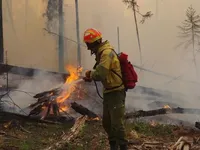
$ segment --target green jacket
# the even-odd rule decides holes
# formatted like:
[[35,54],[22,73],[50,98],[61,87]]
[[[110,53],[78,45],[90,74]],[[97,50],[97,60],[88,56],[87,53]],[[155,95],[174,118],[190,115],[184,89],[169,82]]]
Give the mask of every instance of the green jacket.
[[[124,89],[124,85],[121,84],[123,83],[121,79],[121,78],[114,73],[115,71],[118,75],[122,76],[121,71],[120,63],[117,57],[117,56],[113,50],[113,48],[108,41],[104,41],[100,46],[96,54],[96,57],[97,65],[94,71],[93,72],[92,70],[90,75],[92,79],[97,81],[101,81],[104,87],[104,93],[112,92],[113,91],[120,90]],[[117,86],[121,86],[120,87],[112,89],[108,89],[110,88],[117,87]],[[113,70],[114,72],[110,71]]]

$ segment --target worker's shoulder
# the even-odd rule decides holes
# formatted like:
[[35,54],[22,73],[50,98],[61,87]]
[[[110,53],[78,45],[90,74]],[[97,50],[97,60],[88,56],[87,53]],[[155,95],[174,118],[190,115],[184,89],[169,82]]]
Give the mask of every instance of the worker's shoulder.
[[100,55],[105,56],[110,56],[108,57],[113,58],[115,55],[114,49],[110,48],[108,48],[104,49],[101,53],[103,53]]
[[106,48],[102,50],[102,53],[107,54],[111,53],[114,49],[110,48]]

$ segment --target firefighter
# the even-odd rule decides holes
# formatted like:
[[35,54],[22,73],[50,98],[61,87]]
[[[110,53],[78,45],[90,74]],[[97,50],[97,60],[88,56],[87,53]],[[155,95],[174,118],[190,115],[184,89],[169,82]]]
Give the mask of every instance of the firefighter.
[[121,150],[127,150],[127,141],[126,137],[124,124],[125,106],[125,102],[126,92],[123,83],[121,79],[118,75],[122,76],[121,72],[120,63],[117,56],[113,50],[113,48],[106,39],[103,43],[102,38],[102,34],[95,29],[91,28],[84,31],[84,41],[87,45],[87,49],[91,51],[91,55],[95,54],[96,58],[96,62],[95,66],[92,70],[86,71],[84,79],[86,81],[91,82],[92,80],[97,81],[101,81],[104,87],[103,96],[103,116],[102,123],[103,121],[103,126],[107,134],[111,150],[117,150],[119,146]]

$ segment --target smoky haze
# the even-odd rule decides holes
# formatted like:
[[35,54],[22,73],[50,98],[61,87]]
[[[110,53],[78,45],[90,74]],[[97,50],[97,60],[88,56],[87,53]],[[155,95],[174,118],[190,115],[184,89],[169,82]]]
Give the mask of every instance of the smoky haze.
[[[142,13],[145,13],[150,10],[154,15],[143,24],[139,24],[139,29],[142,49],[143,67],[175,77],[170,78],[153,74],[149,72],[137,70],[139,74],[139,86],[144,86],[167,91],[182,93],[189,96],[180,96],[179,94],[171,93],[171,100],[164,97],[161,99],[167,101],[172,101],[184,107],[194,107],[199,105],[198,98],[200,84],[189,82],[179,80],[188,80],[200,83],[199,79],[196,75],[195,69],[192,58],[192,47],[189,47],[186,51],[183,47],[175,48],[182,41],[177,36],[179,31],[177,27],[186,19],[185,12],[190,5],[200,14],[198,7],[200,4],[200,0],[160,0],[156,3],[157,0],[138,0],[138,4]],[[8,63],[28,67],[39,68],[49,70],[58,71],[58,47],[57,36],[50,35],[42,29],[46,27],[44,18],[42,15],[45,11],[48,0],[3,0],[4,22],[4,44],[5,48],[8,52]],[[137,40],[133,14],[132,10],[127,8],[121,0],[103,0],[99,1],[95,0],[79,0],[80,33],[81,43],[84,30],[91,27],[96,28],[101,31],[105,40],[109,40],[113,46],[117,49],[117,26],[119,26],[120,32],[120,47],[121,51],[128,53],[130,61],[134,64],[140,64]],[[65,23],[64,36],[76,41],[76,25],[74,0],[64,1],[64,15]],[[77,59],[77,44],[69,40],[65,40],[65,64],[72,64],[76,65]],[[135,94],[130,91],[127,98],[127,105],[133,107],[149,109],[145,96],[138,91],[137,95],[141,98],[134,100],[129,95]],[[84,69],[92,69],[94,62],[94,58],[84,46],[81,46],[82,58],[82,64]],[[200,69],[199,55],[197,53],[196,57],[198,69]],[[138,22],[142,19],[138,16]]]

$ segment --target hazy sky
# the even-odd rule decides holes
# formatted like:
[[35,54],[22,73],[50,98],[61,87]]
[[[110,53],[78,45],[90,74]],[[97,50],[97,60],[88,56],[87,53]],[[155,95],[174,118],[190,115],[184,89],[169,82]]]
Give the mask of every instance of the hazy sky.
[[[142,48],[143,63],[144,63],[143,67],[147,68],[183,79],[192,80],[196,80],[196,74],[193,65],[190,48],[187,51],[182,48],[176,49],[174,48],[182,41],[177,37],[178,33],[178,27],[185,18],[186,9],[191,5],[198,11],[198,7],[200,4],[200,0],[159,0],[156,6],[156,0],[138,0],[138,5],[139,3],[141,14],[151,10],[154,15],[143,24],[139,24],[139,28]],[[94,27],[102,31],[105,40],[108,39],[117,49],[117,25],[120,29],[120,49],[129,54],[129,59],[135,64],[140,64],[139,57],[133,14],[131,10],[127,10],[127,8],[121,1],[111,0],[104,0],[100,1],[90,0],[79,1],[80,24],[81,36],[86,28]],[[159,88],[165,88],[170,90],[185,91],[198,91],[199,85],[175,81],[171,82],[169,78],[161,77],[145,72],[138,77],[141,77],[140,84],[147,86],[151,86]],[[72,29],[71,26],[75,27],[75,19],[69,16],[73,15],[69,12],[74,12],[74,5],[73,1],[69,1],[68,5],[66,8],[68,15],[66,13],[66,18],[69,22],[66,28],[66,35],[76,40],[75,28]],[[91,68],[91,58],[88,52],[83,54],[84,64],[87,68]],[[141,16],[138,16],[138,20],[140,20]]]
[[[156,7],[156,0],[138,0],[141,13],[145,13],[150,10],[154,15],[143,24],[139,24],[139,28],[142,48],[143,67],[146,68],[176,77],[181,76],[180,79],[191,80],[197,80],[194,66],[192,62],[191,47],[187,50],[180,48],[175,51],[175,47],[180,43],[180,39],[177,38],[178,32],[177,26],[186,18],[185,15],[186,9],[192,4],[199,14],[198,6],[200,6],[200,0],[157,0],[158,4]],[[15,36],[14,31],[11,25],[12,23],[9,14],[8,7],[5,0],[4,1],[4,16],[7,21],[4,28],[5,44],[10,52],[10,59],[12,63],[20,65],[22,64],[52,70],[57,70],[57,43],[56,38],[48,35],[42,30],[45,27],[42,13],[45,7],[43,0],[28,0],[28,10],[25,9],[25,0],[17,0],[17,4],[12,0],[8,1],[12,7],[11,12],[17,36]],[[117,49],[117,25],[120,29],[120,49],[128,54],[132,63],[140,65],[137,40],[133,15],[132,11],[125,6],[120,0],[79,0],[80,30],[81,42],[84,30],[91,27],[95,27],[101,31],[104,37],[104,40],[109,40],[113,46]],[[176,81],[170,82],[171,79],[154,75],[146,72],[141,72],[139,77],[140,81],[139,84],[142,85],[163,89],[185,92],[198,92],[199,85]],[[65,22],[65,36],[73,40],[76,40],[76,34],[74,0],[64,0],[65,2],[64,8]],[[76,62],[76,54],[77,46],[74,42],[67,41],[65,47],[65,57],[66,63],[70,63],[72,64]],[[91,57],[89,52],[82,46],[82,59],[83,67],[88,69],[92,68],[94,61],[94,57]],[[17,50],[21,57],[17,57],[12,53]],[[200,60],[198,63],[198,67],[200,70]],[[138,19],[140,22],[141,18],[138,14]],[[23,56],[24,61],[20,60]],[[27,20],[27,26],[24,25]],[[28,15],[24,15],[26,11]],[[197,60],[199,57],[197,53]]]

